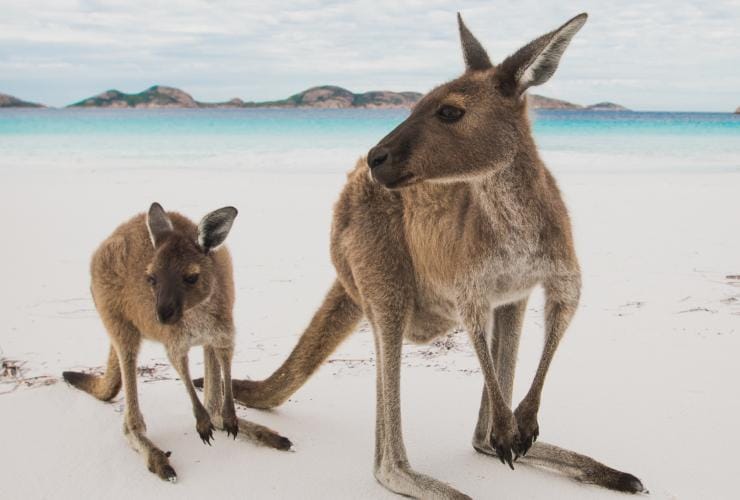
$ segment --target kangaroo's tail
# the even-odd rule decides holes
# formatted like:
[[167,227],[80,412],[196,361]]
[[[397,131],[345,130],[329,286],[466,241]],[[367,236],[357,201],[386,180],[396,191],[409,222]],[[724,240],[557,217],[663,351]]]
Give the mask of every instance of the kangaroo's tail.
[[[233,380],[234,398],[241,403],[251,407],[264,409],[278,406],[284,402],[303,385],[306,381],[354,329],[362,316],[362,310],[349,296],[340,282],[336,280],[327,294],[322,304],[289,356],[275,372],[263,381]],[[196,387],[202,384],[200,379],[195,381]]]
[[62,374],[65,381],[77,388],[86,392],[103,401],[108,401],[117,395],[121,387],[122,380],[118,357],[112,346],[110,348],[107,367],[104,375],[97,375],[86,373],[70,371],[66,371]]

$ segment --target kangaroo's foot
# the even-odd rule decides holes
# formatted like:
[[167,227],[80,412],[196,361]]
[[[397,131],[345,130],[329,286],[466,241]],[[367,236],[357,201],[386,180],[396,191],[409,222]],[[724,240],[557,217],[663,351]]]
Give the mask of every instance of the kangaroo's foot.
[[227,436],[232,436],[236,439],[239,429],[239,423],[232,400],[232,405],[224,404],[221,413],[220,425],[215,426],[223,430],[227,433]]
[[196,410],[196,430],[204,444],[211,445],[211,440],[213,439],[213,435],[214,427],[211,421],[211,419],[207,411],[203,407],[202,411]]
[[539,435],[539,427],[537,418],[538,408],[536,405],[530,403],[525,399],[517,408],[514,414],[517,423],[519,436],[518,446],[516,452],[518,456],[525,456],[531,447],[537,439]]
[[174,483],[177,479],[176,472],[169,462],[170,451],[164,452],[160,449],[150,440],[145,436],[146,427],[142,419],[130,423],[125,422],[123,427],[124,433],[134,450],[142,454],[146,461],[148,470],[164,480]]
[[147,461],[148,470],[162,479],[174,483],[178,478],[174,469],[170,464],[168,458],[171,452],[163,452],[158,449],[153,449],[149,451]]
[[519,442],[520,438],[516,419],[511,411],[509,411],[499,418],[494,417],[490,438],[490,446],[496,453],[502,464],[508,464],[513,471],[513,460],[517,457],[520,446]]
[[377,467],[375,471],[375,476],[378,482],[386,488],[398,494],[414,498],[433,499],[468,500],[472,498],[446,484],[429,476],[413,471],[408,464],[399,465],[393,466],[386,463]]
[[236,439],[239,430],[238,419],[235,415],[228,417],[224,416],[223,421],[223,429],[227,434],[227,436],[233,436],[234,439]]
[[269,428],[235,416],[237,429],[236,431],[228,429],[225,419],[220,415],[214,415],[212,420],[216,428],[234,436],[238,433],[242,437],[259,445],[265,446],[283,451],[289,451],[293,449],[293,444],[288,438],[281,435],[275,431]]
[[[628,493],[648,493],[642,482],[634,475],[614,469],[589,457],[567,449],[543,442],[536,442],[532,446],[527,455],[519,458],[518,463],[554,472],[583,483],[592,484],[613,490]],[[496,452],[485,439],[473,438],[473,448],[480,453],[499,458]]]

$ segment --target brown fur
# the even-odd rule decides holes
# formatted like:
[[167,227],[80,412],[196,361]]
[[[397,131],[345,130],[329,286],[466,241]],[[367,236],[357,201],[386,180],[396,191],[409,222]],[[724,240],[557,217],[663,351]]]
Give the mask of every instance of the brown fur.
[[[400,410],[400,374],[402,339],[427,343],[461,323],[467,328],[486,380],[473,445],[481,453],[493,455],[512,466],[515,459],[563,472],[578,480],[631,492],[644,490],[638,479],[571,451],[536,442],[539,432],[537,415],[546,374],[559,342],[577,308],[580,291],[580,272],[573,244],[570,221],[555,180],[541,161],[532,137],[523,93],[529,86],[543,83],[552,75],[569,40],[586,20],[583,14],[521,49],[499,66],[492,66],[483,48],[459,20],[467,71],[460,77],[433,90],[420,101],[409,117],[369,152],[368,158],[357,163],[335,207],[330,251],[338,276],[334,285],[288,359],[265,382],[234,381],[237,400],[262,409],[282,403],[301,386],[352,329],[363,314],[374,330],[378,360],[375,477],[387,488],[400,494],[423,498],[461,498],[465,496],[444,483],[415,472],[408,463],[402,437]],[[545,343],[537,372],[527,394],[513,412],[511,403],[516,354],[527,297],[536,285],[542,285],[546,293]]]
[[[92,292],[96,307],[111,339],[111,346],[106,373],[100,376],[76,372],[63,372],[66,382],[106,402],[116,396],[123,382],[126,395],[124,431],[134,448],[144,454],[149,469],[163,479],[174,481],[177,475],[169,462],[169,454],[163,452],[145,436],[146,427],[139,408],[136,386],[136,361],[141,342],[145,338],[163,344],[172,363],[186,386],[196,419],[196,429],[203,442],[210,444],[214,426],[236,436],[239,431],[256,440],[280,449],[290,449],[290,441],[268,429],[237,418],[232,394],[230,369],[233,352],[235,328],[233,322],[234,289],[231,259],[227,248],[204,247],[199,242],[203,233],[212,233],[222,242],[236,213],[234,208],[222,209],[206,216],[200,227],[178,213],[165,214],[158,204],[153,204],[148,215],[140,214],[120,226],[99,246],[91,261]],[[188,350],[195,345],[203,345],[205,354],[206,406],[201,403],[191,382],[188,365]],[[209,222],[220,226],[203,228]]]

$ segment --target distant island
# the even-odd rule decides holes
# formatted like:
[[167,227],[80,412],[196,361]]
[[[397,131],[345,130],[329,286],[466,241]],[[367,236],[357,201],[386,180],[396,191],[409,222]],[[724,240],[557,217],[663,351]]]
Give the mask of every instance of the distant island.
[[301,107],[320,108],[409,108],[421,98],[422,94],[415,92],[374,91],[356,94],[337,86],[323,86],[311,88],[282,100],[259,102],[248,102],[235,98],[225,102],[209,103],[196,101],[192,96],[179,89],[163,86],[155,86],[136,94],[126,94],[117,90],[110,90],[70,105],[69,107],[145,108],[297,108]]
[[738,106],[734,112],[734,114],[740,114],[740,105],[739,108]]
[[31,102],[24,101],[13,96],[8,95],[0,93],[0,108],[42,108],[46,106]]
[[535,109],[575,110],[610,111],[630,111],[626,107],[610,102],[602,102],[587,106],[583,106],[565,101],[546,97],[534,94],[528,94],[528,104],[530,108]]
[[[361,93],[355,93],[338,86],[321,86],[313,87],[281,100],[255,102],[234,98],[228,101],[211,103],[198,101],[185,91],[172,87],[156,85],[138,93],[130,94],[115,90],[109,90],[97,95],[79,101],[68,106],[72,108],[189,108],[193,109],[206,108],[313,108],[336,109],[354,108],[377,109],[411,108],[424,95],[417,92],[372,91]],[[535,109],[615,111],[625,111],[628,109],[612,102],[603,102],[588,106],[583,106],[565,101],[546,97],[530,93],[528,100],[530,108]],[[40,105],[26,102],[16,98],[0,94],[0,107],[43,107]]]
[[148,89],[139,93],[133,94],[129,94],[116,90],[109,90],[97,95],[69,105],[68,107],[93,107],[116,108],[200,108],[200,104],[184,91],[172,87],[158,86],[153,86]]

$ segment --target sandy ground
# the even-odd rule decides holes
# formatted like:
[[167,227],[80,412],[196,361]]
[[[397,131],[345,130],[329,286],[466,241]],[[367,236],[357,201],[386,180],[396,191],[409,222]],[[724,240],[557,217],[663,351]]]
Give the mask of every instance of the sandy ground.
[[[315,498],[393,498],[373,479],[374,357],[370,332],[363,326],[289,402],[273,412],[239,409],[241,415],[275,428],[295,441],[295,454],[269,450],[219,434],[213,447],[204,446],[197,437],[187,397],[159,345],[148,344],[142,353],[139,389],[150,438],[172,453],[179,483],[169,485],[152,476],[121,434],[123,397],[106,405],[57,381],[62,370],[103,365],[109,344],[89,298],[88,259],[95,247],[118,223],[157,200],[196,219],[210,209],[233,203],[241,211],[228,242],[234,256],[238,291],[236,376],[258,378],[269,374],[288,353],[334,277],[327,250],[331,207],[344,180],[343,173],[277,174],[198,169],[179,171],[156,168],[135,171],[71,168],[61,173],[48,169],[0,170],[0,207],[5,215],[0,260],[0,355],[8,368],[0,383],[0,498]],[[557,175],[572,213],[584,278],[582,304],[553,364],[540,410],[541,439],[580,451],[640,477],[656,499],[735,498],[735,451],[740,445],[734,426],[740,405],[736,385],[740,371],[736,359],[740,342],[740,280],[726,277],[740,274],[739,174],[610,174],[579,171]],[[412,465],[478,499],[618,498],[622,495],[568,481],[555,475],[520,466],[513,472],[496,461],[475,453],[470,445],[482,383],[477,363],[463,332],[433,346],[405,348],[403,378],[403,412],[407,447]],[[536,292],[526,318],[515,397],[521,397],[531,379],[542,342],[542,298]],[[193,372],[202,372],[201,355],[193,352]]]

